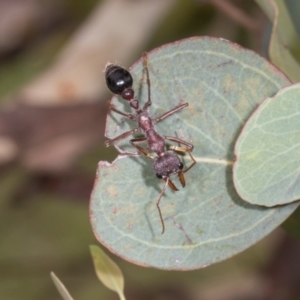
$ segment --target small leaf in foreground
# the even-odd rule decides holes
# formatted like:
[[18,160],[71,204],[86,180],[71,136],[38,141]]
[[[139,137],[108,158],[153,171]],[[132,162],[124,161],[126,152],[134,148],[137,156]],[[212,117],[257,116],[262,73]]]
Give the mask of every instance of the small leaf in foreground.
[[274,206],[289,203],[300,199],[300,93],[300,84],[296,84],[281,90],[273,97],[264,100],[247,122],[236,144],[235,150],[236,160],[233,173],[236,190],[243,199],[253,204],[268,206]]
[[69,293],[64,285],[55,274],[54,272],[51,272],[51,277],[54,283],[60,294],[64,300],[73,300],[73,299]]
[[119,267],[110,259],[108,255],[97,246],[91,245],[90,248],[96,273],[100,281],[108,288],[116,292],[119,296],[121,300],[126,298],[123,293],[124,289],[124,280],[123,275]]

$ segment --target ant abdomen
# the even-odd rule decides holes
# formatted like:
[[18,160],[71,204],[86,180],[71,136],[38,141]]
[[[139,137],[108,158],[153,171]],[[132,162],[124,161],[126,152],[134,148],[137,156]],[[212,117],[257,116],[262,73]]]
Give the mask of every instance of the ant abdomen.
[[132,88],[133,80],[131,74],[125,69],[117,65],[111,64],[110,64],[106,66],[105,73],[106,82],[107,86],[112,93],[116,94],[121,95],[123,99],[127,100],[131,100],[134,96],[134,92]]

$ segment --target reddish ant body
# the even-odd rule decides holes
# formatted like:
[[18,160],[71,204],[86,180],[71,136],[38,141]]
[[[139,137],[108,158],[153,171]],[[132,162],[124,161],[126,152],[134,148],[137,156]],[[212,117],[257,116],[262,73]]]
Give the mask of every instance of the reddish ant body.
[[[166,136],[159,135],[155,129],[154,124],[166,118],[188,106],[188,103],[184,103],[176,107],[153,120],[149,114],[148,110],[152,103],[151,98],[151,90],[148,67],[147,60],[147,54],[143,54],[143,60],[144,68],[146,72],[146,76],[148,89],[148,100],[141,109],[138,100],[134,98],[134,91],[132,88],[133,80],[131,74],[125,69],[117,65],[111,64],[107,64],[105,72],[106,82],[109,89],[112,93],[119,95],[125,100],[129,102],[129,105],[136,111],[132,114],[127,114],[118,110],[112,106],[111,110],[138,123],[138,127],[133,129],[105,142],[105,146],[107,147],[139,130],[143,132],[146,137],[130,139],[130,142],[139,152],[153,160],[153,167],[158,178],[162,178],[165,182],[164,186],[156,202],[162,226],[162,233],[164,233],[165,227],[161,211],[159,205],[161,198],[165,191],[168,184],[173,191],[179,191],[169,177],[173,174],[178,174],[182,186],[185,187],[185,181],[184,174],[194,166],[196,162],[191,153],[194,146],[190,143],[176,137]],[[183,152],[187,152],[192,160],[192,164],[183,171],[183,164],[177,155],[174,151]],[[186,147],[171,146],[169,151],[166,148],[165,139],[177,143],[183,144]],[[140,142],[146,142],[148,146],[149,150],[140,146]],[[149,153],[149,151],[156,153],[157,157],[152,157]]]

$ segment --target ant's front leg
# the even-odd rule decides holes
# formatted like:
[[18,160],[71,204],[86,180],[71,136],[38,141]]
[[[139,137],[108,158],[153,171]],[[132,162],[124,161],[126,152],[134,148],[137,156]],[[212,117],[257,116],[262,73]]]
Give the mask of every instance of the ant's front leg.
[[184,173],[185,173],[191,169],[196,163],[196,161],[191,152],[192,152],[194,148],[193,144],[187,142],[181,139],[175,137],[165,136],[164,137],[164,138],[173,142],[182,144],[186,146],[187,147],[181,147],[172,145],[170,148],[172,150],[180,152],[187,152],[189,155],[192,161],[192,163],[189,167],[182,171]]
[[148,91],[148,99],[146,103],[144,105],[143,110],[147,110],[152,104],[151,95],[151,88],[149,72],[148,65],[148,56],[147,52],[144,52],[143,55],[143,63],[144,69],[146,73],[146,79]]
[[[166,182],[165,183],[156,202],[157,210],[158,208],[159,217],[161,222],[162,228],[162,234],[164,233],[165,229],[164,221],[160,207],[160,201],[168,185],[169,186],[174,190],[176,191],[178,190],[168,176],[165,178],[162,179]],[[155,159],[150,155],[148,150],[136,144],[138,143],[146,141],[148,139],[145,137],[141,138],[132,139],[130,142],[136,148],[144,155],[152,159]]]

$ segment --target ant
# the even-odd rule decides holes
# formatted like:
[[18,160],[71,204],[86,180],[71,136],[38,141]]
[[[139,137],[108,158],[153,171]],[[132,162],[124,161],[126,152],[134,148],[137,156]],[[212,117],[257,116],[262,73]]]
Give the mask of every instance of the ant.
[[[140,153],[152,159],[155,172],[157,177],[162,179],[166,182],[156,202],[157,207],[162,226],[162,234],[164,233],[165,227],[159,203],[168,185],[173,191],[179,191],[169,177],[173,174],[178,174],[181,185],[185,187],[185,181],[184,174],[189,170],[197,163],[191,153],[194,147],[192,144],[178,138],[169,136],[162,136],[157,133],[154,124],[159,122],[188,106],[188,103],[183,103],[170,110],[153,120],[149,114],[148,109],[152,105],[151,96],[151,90],[149,72],[148,68],[147,53],[143,53],[143,65],[146,72],[146,78],[148,89],[148,100],[141,109],[138,100],[134,98],[134,91],[132,87],[133,81],[132,77],[129,71],[115,64],[107,64],[105,71],[106,84],[110,91],[115,94],[119,95],[125,100],[129,102],[130,107],[136,111],[132,114],[127,114],[111,106],[110,109],[115,112],[138,123],[138,127],[135,128],[105,142],[105,146],[115,145],[116,142],[140,130],[144,133],[145,137],[131,139],[130,142]],[[177,155],[174,151],[183,152],[187,152],[192,160],[192,164],[183,171],[183,164]],[[166,150],[165,140],[185,145],[185,147],[173,146],[168,147],[171,150]],[[150,151],[156,153],[156,157],[151,156],[148,150],[137,144],[142,142],[146,142]]]

